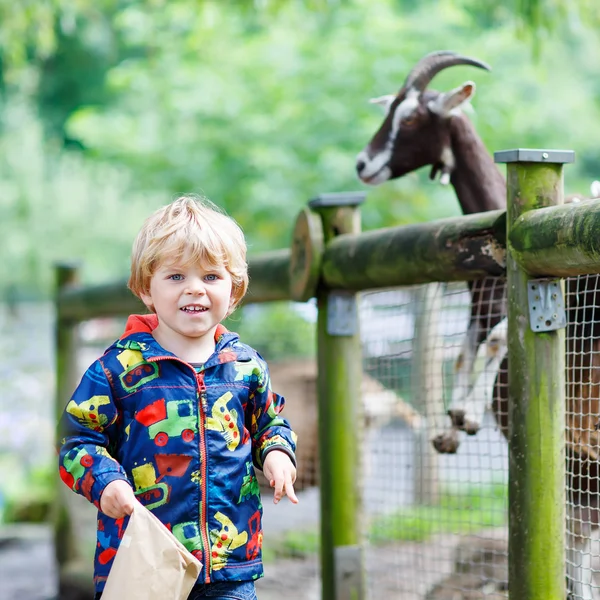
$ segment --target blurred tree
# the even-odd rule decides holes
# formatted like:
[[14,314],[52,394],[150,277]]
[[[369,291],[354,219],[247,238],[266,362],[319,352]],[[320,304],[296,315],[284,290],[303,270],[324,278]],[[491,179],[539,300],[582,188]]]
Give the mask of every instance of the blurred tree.
[[[0,232],[12,263],[0,262],[0,289],[7,281],[36,290],[48,290],[50,261],[78,256],[96,280],[125,273],[131,238],[147,212],[180,192],[205,193],[235,216],[247,232],[251,253],[288,245],[295,213],[316,193],[359,188],[354,172],[354,157],[378,127],[382,115],[366,99],[396,90],[416,60],[433,49],[448,48],[489,61],[495,70],[490,74],[459,66],[439,74],[433,86],[444,90],[473,77],[479,85],[472,118],[490,151],[517,146],[569,147],[577,150],[578,162],[567,170],[567,190],[585,192],[600,173],[596,141],[600,135],[600,92],[595,62],[600,43],[593,30],[558,25],[540,60],[533,62],[529,40],[515,40],[512,7],[481,0],[407,2],[403,0],[238,3],[182,0],[116,0],[64,2],[54,0],[33,20],[64,11],[52,30],[52,42],[43,53],[35,46],[34,31],[21,29],[29,46],[21,69],[6,67],[7,88],[0,96]],[[426,173],[419,173],[371,190],[362,211],[365,229],[459,214],[453,190],[426,184]],[[24,3],[11,9],[15,19]],[[10,27],[0,46],[12,38]]]
[[[582,65],[580,71],[569,67],[579,52],[568,47],[585,43],[575,35],[549,44],[542,63],[528,60],[528,42],[515,42],[509,26],[498,27],[494,17],[491,30],[479,31],[478,15],[451,3],[441,3],[437,21],[430,20],[431,4],[422,4],[400,11],[394,1],[371,3],[355,1],[341,10],[314,14],[298,4],[281,10],[262,25],[259,14],[251,19],[206,4],[201,14],[176,4],[153,14],[131,6],[120,22],[123,44],[140,44],[145,31],[152,31],[152,45],[161,50],[122,63],[109,72],[108,83],[116,100],[106,110],[87,108],[77,111],[68,123],[69,134],[82,140],[98,156],[129,165],[138,180],[155,189],[203,191],[227,207],[254,235],[252,241],[256,250],[288,243],[289,227],[281,227],[278,207],[294,212],[314,193],[358,187],[353,170],[354,157],[376,128],[379,114],[365,102],[368,97],[397,89],[417,58],[432,50],[430,38],[435,37],[437,48],[451,48],[492,61],[495,70],[491,76],[462,67],[443,72],[434,84],[445,88],[475,76],[483,85],[474,103],[492,114],[480,122],[479,130],[490,148],[509,147],[524,136],[536,145],[570,145],[574,137],[582,138],[578,151],[596,150],[587,122],[560,118],[556,111],[573,110],[593,117],[597,110],[589,101],[594,67]],[[378,199],[376,211],[365,208],[366,225],[372,227],[454,214],[457,206],[452,194],[430,187],[424,191],[421,177],[413,177],[374,191]],[[572,98],[568,90],[578,88],[584,92]],[[564,79],[574,78],[566,88]],[[552,118],[554,131],[547,124]]]
[[[178,5],[184,9],[199,10],[208,5],[218,5],[229,12],[233,10],[253,20],[265,16],[270,17],[277,14],[293,3],[286,0],[20,0],[0,0],[0,21],[3,27],[3,34],[0,39],[0,51],[4,66],[21,66],[33,57],[47,58],[54,52],[59,42],[59,31],[66,35],[73,30],[80,19],[88,20],[103,19],[107,14],[118,18],[119,13],[126,11],[132,6],[137,6],[144,10],[162,9],[168,5]],[[600,7],[595,0],[511,0],[500,5],[494,0],[478,0],[474,5],[478,13],[491,15],[496,12],[507,11],[522,28],[535,34],[544,29],[551,29],[564,20],[568,20],[576,26],[579,21],[597,23],[600,19]],[[330,11],[337,8],[353,4],[355,0],[296,0],[293,4],[300,5],[309,10]],[[402,9],[409,9],[415,4],[409,0],[393,0]],[[442,3],[450,0],[438,0]]]
[[39,82],[36,95],[41,117],[49,136],[64,137],[66,147],[72,144],[79,145],[79,141],[68,138],[65,132],[64,125],[71,113],[85,105],[102,106],[111,100],[110,89],[104,84],[107,71],[118,64],[124,58],[124,54],[118,46],[117,32],[112,29],[110,15],[103,15],[103,19],[80,19],[79,26],[68,31],[57,26],[55,51],[39,62]]

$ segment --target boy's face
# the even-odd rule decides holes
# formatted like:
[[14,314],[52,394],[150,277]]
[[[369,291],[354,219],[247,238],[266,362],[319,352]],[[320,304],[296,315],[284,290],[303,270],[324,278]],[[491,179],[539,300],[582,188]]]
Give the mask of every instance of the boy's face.
[[212,268],[197,265],[187,265],[176,263],[167,263],[160,266],[151,278],[149,292],[140,296],[145,305],[152,305],[158,317],[161,339],[177,342],[209,337],[213,338],[217,326],[227,315],[232,304],[232,282],[231,275],[224,267]]

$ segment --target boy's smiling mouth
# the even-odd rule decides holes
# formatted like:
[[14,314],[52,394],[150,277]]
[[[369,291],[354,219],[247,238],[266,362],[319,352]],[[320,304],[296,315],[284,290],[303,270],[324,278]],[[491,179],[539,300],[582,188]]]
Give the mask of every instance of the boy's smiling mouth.
[[186,305],[180,309],[181,311],[189,313],[195,313],[204,312],[208,310],[207,308],[202,306],[196,305]]

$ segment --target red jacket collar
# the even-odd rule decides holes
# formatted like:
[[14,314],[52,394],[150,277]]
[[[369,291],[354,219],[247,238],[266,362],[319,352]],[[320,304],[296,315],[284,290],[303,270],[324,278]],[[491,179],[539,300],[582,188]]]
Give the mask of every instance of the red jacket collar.
[[[124,332],[120,339],[123,339],[128,336],[135,333],[151,333],[158,325],[158,318],[156,314],[151,314],[141,315],[135,314],[129,316]],[[216,342],[222,334],[229,332],[222,324],[218,324],[214,337]]]

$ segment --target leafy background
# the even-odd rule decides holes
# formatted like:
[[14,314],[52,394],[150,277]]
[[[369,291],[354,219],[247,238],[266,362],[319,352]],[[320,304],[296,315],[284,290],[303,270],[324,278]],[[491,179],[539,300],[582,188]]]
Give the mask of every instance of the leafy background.
[[517,147],[574,148],[578,162],[566,168],[566,191],[586,193],[592,180],[600,177],[600,81],[597,76],[599,6],[594,2],[456,0],[452,1],[365,0],[261,1],[247,2],[180,0],[51,0],[32,2],[1,1],[0,76],[0,296],[28,298],[48,297],[52,288],[52,263],[63,260],[82,262],[84,281],[103,281],[126,275],[131,239],[148,213],[183,192],[203,193],[225,208],[244,226],[252,252],[288,246],[295,215],[308,200],[321,192],[366,189],[369,198],[362,211],[365,230],[459,214],[453,190],[429,182],[425,171],[374,189],[364,187],[354,175],[354,158],[379,125],[381,114],[367,99],[397,90],[414,62],[430,50],[450,49],[482,59],[493,66],[491,74],[464,66],[444,71],[432,85],[443,90],[471,78],[478,84],[471,117],[490,151]]

